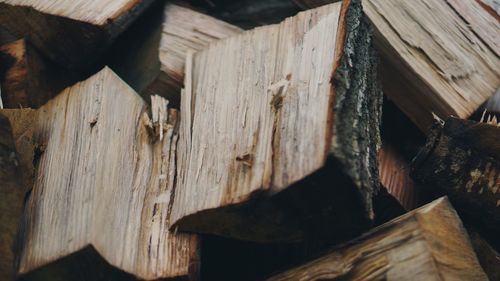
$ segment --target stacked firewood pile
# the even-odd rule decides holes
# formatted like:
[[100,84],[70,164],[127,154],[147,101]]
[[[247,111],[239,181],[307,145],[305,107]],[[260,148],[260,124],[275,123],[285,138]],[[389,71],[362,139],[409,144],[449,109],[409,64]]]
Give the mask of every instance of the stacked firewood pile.
[[500,6],[497,0],[194,0],[190,1],[134,0],[0,0],[0,280],[453,280],[500,280],[500,82]]

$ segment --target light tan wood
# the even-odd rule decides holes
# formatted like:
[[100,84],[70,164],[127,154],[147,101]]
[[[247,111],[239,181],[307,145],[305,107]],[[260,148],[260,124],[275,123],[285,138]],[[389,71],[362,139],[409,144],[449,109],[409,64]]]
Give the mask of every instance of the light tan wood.
[[66,67],[77,69],[83,69],[91,65],[106,48],[125,28],[153,2],[152,0],[120,0],[116,1],[90,0],[1,0],[0,5],[0,26],[17,37],[25,37],[39,49],[45,55]]
[[165,17],[159,51],[159,57],[161,64],[161,74],[168,76],[163,78],[157,78],[161,81],[170,80],[168,83],[173,83],[179,91],[184,80],[184,69],[187,50],[200,51],[214,41],[236,35],[242,32],[240,28],[187,8],[168,3],[164,11]]
[[55,261],[61,258],[71,260],[70,256],[86,255],[89,251],[97,253],[110,265],[103,273],[95,268],[98,258],[85,269],[89,276],[114,272],[115,268],[139,278],[149,280],[162,278],[187,277],[195,264],[196,237],[188,234],[175,234],[167,230],[176,166],[175,159],[178,115],[177,111],[167,109],[168,101],[159,97],[152,97],[152,118],[148,116],[146,103],[110,70],[105,68],[90,78],[67,89],[37,111],[34,133],[35,144],[40,152],[38,167],[34,187],[28,199],[23,230],[20,239],[22,243],[18,273],[33,278],[46,267],[54,278],[70,278],[57,275],[67,271],[71,274],[78,274],[74,266],[62,271],[50,270],[51,266],[59,266]]
[[446,198],[441,198],[379,227],[357,239],[332,251],[322,257],[298,267],[272,277],[268,281],[289,280],[357,280],[361,281],[376,280],[418,281],[443,280],[489,280],[479,264],[467,235],[457,214]]
[[[286,229],[279,234],[262,237],[258,236],[259,224],[269,220],[265,231],[282,228],[286,223],[270,219],[278,212],[265,215],[258,212],[256,206],[248,209],[255,231],[244,231],[244,225],[251,222],[238,216],[238,205],[280,194],[288,188],[325,167],[331,154],[339,164],[324,169],[333,177],[348,174],[350,184],[345,194],[357,193],[353,205],[360,204],[360,208],[350,214],[355,218],[357,210],[364,211],[367,217],[371,216],[371,192],[374,188],[370,180],[378,177],[372,171],[378,137],[378,128],[370,125],[378,122],[380,96],[376,86],[364,88],[359,92],[346,94],[341,86],[334,88],[331,83],[337,66],[346,61],[343,54],[348,45],[356,49],[348,51],[354,54],[365,48],[344,44],[344,35],[356,26],[356,22],[345,23],[347,10],[352,14],[353,21],[360,15],[359,6],[349,6],[349,0],[300,13],[277,25],[260,27],[211,44],[206,50],[187,56],[185,89],[181,103],[181,122],[179,146],[177,188],[170,221],[181,230],[207,232],[253,240],[291,239],[297,233]],[[359,64],[361,75],[375,75],[368,65]],[[350,109],[343,98],[333,99],[349,94],[350,105],[358,104]],[[363,39],[369,45],[369,37],[363,30],[358,33]],[[353,83],[374,83],[368,76]],[[371,113],[363,121],[357,117],[367,113],[368,107]],[[371,135],[362,137],[369,142],[361,143],[360,133]],[[343,185],[338,178],[337,191],[343,190]],[[325,186],[323,190],[319,187],[318,196],[329,189]],[[370,58],[369,48],[365,46],[366,56]],[[351,122],[346,130],[342,122]],[[344,77],[351,79],[347,69]],[[305,192],[308,187],[296,188]],[[296,216],[294,224],[301,221]],[[356,109],[364,112],[353,113]],[[345,211],[350,213],[348,205]]]
[[[403,0],[363,0],[364,11],[375,28],[375,40],[381,53],[408,81],[407,90],[385,92],[410,118],[424,133],[432,123],[432,112],[443,118],[452,115],[464,118],[469,116],[489,97],[495,92],[500,83],[500,60],[498,56],[498,49],[500,34],[500,23],[489,13],[480,7],[478,1],[437,0],[407,1]],[[409,95],[413,91],[417,93]]]
[[196,11],[170,3],[164,3],[158,2],[123,35],[117,43],[116,50],[113,50],[110,65],[112,69],[145,98],[151,95],[158,95],[168,98],[172,105],[178,108],[180,101],[180,90],[183,84],[185,58],[188,50],[199,51],[206,47],[210,42],[238,34],[243,30],[237,27]]

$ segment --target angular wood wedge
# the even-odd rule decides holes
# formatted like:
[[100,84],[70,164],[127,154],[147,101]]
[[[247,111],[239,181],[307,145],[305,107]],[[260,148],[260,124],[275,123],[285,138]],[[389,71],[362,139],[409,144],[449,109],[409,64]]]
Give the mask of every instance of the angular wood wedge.
[[375,28],[375,43],[389,66],[382,72],[385,82],[391,85],[392,90],[384,91],[419,128],[425,132],[432,125],[433,113],[443,118],[453,115],[462,118],[467,118],[496,91],[500,83],[500,21],[491,14],[476,1],[448,0],[427,0],[417,1],[395,0],[363,0],[364,11]]
[[176,165],[175,161],[178,121],[178,111],[167,109],[168,101],[157,96],[152,99],[152,117],[148,116],[146,103],[110,70],[105,68],[90,78],[69,88],[37,110],[34,122],[35,157],[37,172],[33,189],[27,199],[24,218],[19,237],[20,244],[18,274],[25,280],[36,280],[42,278],[69,280],[125,280],[138,278],[149,280],[175,278],[195,279],[197,274],[197,237],[189,234],[175,234],[168,231],[168,215],[170,211]]
[[455,211],[446,198],[441,198],[381,226],[313,261],[270,278],[269,281],[299,280],[357,280],[361,281],[380,280],[396,281],[461,280],[488,280],[479,263],[463,226]]
[[368,226],[373,215],[371,203],[372,193],[379,185],[376,155],[379,138],[381,96],[376,77],[376,60],[372,52],[369,26],[363,19],[359,1],[346,1],[303,12],[276,25],[260,27],[212,44],[206,49],[187,58],[185,88],[181,102],[181,120],[178,150],[177,188],[170,220],[179,230],[209,233],[256,241],[295,241],[303,239],[309,231],[323,235],[329,239],[350,237]]
[[112,41],[154,1],[150,0],[60,0],[47,1],[42,0],[0,0],[0,26],[14,35],[20,37],[25,37],[32,43],[44,54],[52,60],[66,67],[74,69],[82,69],[93,63]]
[[238,34],[242,31],[240,28],[187,8],[170,3],[163,4],[160,0],[141,18],[117,41],[117,48],[112,50],[111,68],[124,79],[127,83],[144,97],[148,97],[152,95],[158,95],[168,98],[170,103],[178,107],[180,102],[180,92],[184,79],[184,70],[185,58],[188,50],[200,51],[210,43],[217,40]]

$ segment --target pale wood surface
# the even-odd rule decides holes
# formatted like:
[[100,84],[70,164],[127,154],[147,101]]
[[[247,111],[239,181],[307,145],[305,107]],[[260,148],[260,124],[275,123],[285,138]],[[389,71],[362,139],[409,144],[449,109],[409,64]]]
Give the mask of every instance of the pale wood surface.
[[178,114],[176,110],[167,110],[168,101],[155,97],[152,101],[152,118],[148,117],[146,103],[110,70],[106,68],[90,78],[69,88],[38,110],[34,134],[35,144],[41,151],[35,184],[27,202],[27,207],[21,240],[23,246],[20,255],[19,274],[25,274],[91,246],[112,266],[143,279],[152,279],[188,276],[196,244],[196,238],[188,234],[173,234],[167,230],[168,215],[174,180]]
[[[357,194],[351,206],[361,204],[367,218],[371,218],[371,193],[374,188],[371,181],[377,177],[375,157],[378,134],[379,93],[373,83],[376,72],[369,69],[371,55],[369,47],[370,38],[365,29],[352,31],[349,43],[344,44],[347,31],[364,25],[356,21],[362,13],[352,7],[351,23],[346,23],[349,0],[303,12],[276,25],[260,27],[211,44],[201,52],[189,54],[186,63],[185,89],[180,109],[182,115],[180,129],[177,187],[172,213],[171,222],[182,230],[209,232],[246,239],[256,239],[251,232],[243,231],[245,219],[233,215],[238,212],[248,214],[255,224],[254,230],[258,229],[258,223],[274,217],[284,217],[276,210],[264,219],[255,206],[246,211],[238,210],[238,205],[281,194],[293,184],[304,185],[293,189],[307,192],[308,184],[300,181],[325,167],[330,155],[336,158],[323,175],[328,173],[331,177],[347,175],[348,179],[338,180],[337,186],[330,188],[326,180],[323,187],[318,187],[318,194],[325,192],[337,199],[344,195],[331,195],[336,191],[345,195],[353,191]],[[335,85],[340,85],[337,93],[333,84],[335,70],[341,64],[343,72]],[[265,230],[283,227],[282,222],[272,222]],[[289,206],[304,211],[310,207],[304,199],[305,206]],[[231,233],[233,226],[240,224],[240,234]],[[347,66],[355,63],[358,77],[352,78],[353,67]],[[283,238],[294,233],[287,230],[277,236]],[[236,207],[224,214],[223,207]],[[356,47],[357,42],[367,42],[366,46]],[[357,218],[357,210],[350,214]],[[350,88],[359,90],[346,93]],[[348,207],[340,212],[350,212]],[[215,218],[222,213],[224,218]],[[356,87],[349,83],[360,83]],[[300,222],[295,216],[294,223]],[[348,54],[344,57],[344,48]]]
[[169,77],[172,81],[171,83],[177,84],[179,91],[184,79],[184,67],[186,56],[188,50],[196,51],[200,51],[214,41],[239,34],[242,30],[237,27],[198,12],[173,4],[168,3],[165,8],[164,15],[165,16],[159,50],[159,57],[161,64],[161,71]]
[[107,20],[112,20],[116,18],[127,9],[139,4],[140,4],[141,0],[115,0],[111,1],[95,0],[78,1],[72,0],[3,0],[0,2],[15,6],[21,6],[30,7],[41,12],[57,16],[61,16],[98,25],[105,25]]
[[374,229],[361,237],[332,251],[327,255],[303,265],[272,277],[269,281],[288,280],[381,280],[407,281],[452,280],[488,280],[479,263],[466,233],[458,216],[453,208],[445,198],[441,198],[394,220]]
[[0,5],[0,26],[18,38],[25,37],[32,43],[46,56],[65,67],[77,70],[85,70],[91,66],[118,35],[126,29],[154,0],[125,0],[111,1],[93,0],[89,1],[85,0],[78,1],[70,0],[1,0]]
[[[341,7],[339,3],[321,9],[305,12],[278,25],[261,27],[213,44],[187,61],[184,98],[181,102],[182,121],[180,131],[178,189],[172,212],[172,222],[199,211],[242,202],[248,199],[251,194],[260,191],[271,190],[277,192],[323,166],[329,146],[328,125],[331,94],[329,81],[335,56],[336,36]],[[329,36],[323,36],[327,29],[334,33]]]
[[133,88],[145,98],[151,95],[159,95],[167,98],[173,107],[178,108],[180,103],[180,93],[184,78],[184,67],[187,50],[199,51],[206,47],[211,42],[240,33],[242,29],[191,9],[170,3],[157,2],[117,41],[116,50],[111,50],[110,67]]
[[[396,0],[363,0],[364,11],[376,29],[375,36],[380,51],[410,82],[409,87],[415,88],[418,94],[412,95],[401,92],[386,92],[424,132],[432,122],[432,112],[444,118],[450,115],[466,118],[471,114],[489,97],[495,92],[500,83],[500,60],[497,53],[500,35],[500,26],[498,21],[475,1],[435,0],[412,1]],[[410,101],[412,105],[404,105]]]

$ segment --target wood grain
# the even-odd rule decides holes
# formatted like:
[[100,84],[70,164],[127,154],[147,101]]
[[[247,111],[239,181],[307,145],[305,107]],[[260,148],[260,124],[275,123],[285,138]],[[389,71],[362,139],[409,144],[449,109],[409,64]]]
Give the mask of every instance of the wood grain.
[[[175,159],[178,115],[177,111],[167,109],[168,101],[159,97],[152,97],[151,118],[145,102],[110,70],[106,68],[90,78],[67,89],[38,110],[34,133],[34,141],[40,155],[34,187],[27,201],[26,211],[20,239],[22,243],[18,273],[28,280],[49,276],[53,278],[69,278],[85,268],[87,278],[116,278],[117,271],[131,274],[128,278],[154,279],[180,277],[188,277],[195,262],[196,237],[188,234],[175,234],[167,230],[170,201],[172,196],[176,164]],[[99,264],[105,264],[104,269],[97,268]]]
[[[296,239],[300,234],[286,228],[286,216],[276,209],[275,203],[265,207],[275,211],[265,219],[255,205],[246,211],[238,210],[240,204],[261,201],[257,200],[283,193],[287,190],[308,190],[303,179],[317,172],[323,175],[323,181],[318,188],[318,195],[337,191],[339,200],[343,189],[347,195],[354,191],[353,205],[358,205],[367,218],[371,217],[371,191],[378,186],[375,158],[380,106],[380,92],[369,75],[376,75],[371,67],[370,38],[365,26],[356,21],[360,19],[360,6],[352,6],[346,1],[303,12],[277,25],[260,27],[230,38],[212,43],[208,48],[187,58],[184,98],[181,102],[181,120],[179,150],[178,186],[174,202],[171,221],[182,230],[209,232],[251,240]],[[328,172],[332,177],[348,175],[342,180],[338,179],[337,186],[329,190],[327,177]],[[244,225],[250,222],[238,216],[247,211],[254,226],[253,231],[246,231]],[[359,70],[356,82],[365,85],[359,87],[348,84],[354,72]],[[336,67],[343,77],[332,83]],[[345,23],[348,9],[352,15],[351,22]],[[355,70],[347,65],[347,61],[357,64]],[[345,39],[344,35],[351,32],[358,35],[349,35],[351,39]],[[353,45],[358,41],[367,42],[362,46]],[[351,57],[343,56],[344,51],[355,55]],[[301,221],[296,213],[294,224]],[[365,64],[356,60],[363,56]],[[259,235],[259,230],[271,232]],[[327,165],[329,159],[336,164]],[[358,91],[348,93],[352,88]],[[326,172],[319,172],[325,166]]]
[[370,231],[359,238],[335,249],[322,257],[298,267],[272,277],[268,281],[289,280],[364,280],[396,280],[400,281],[409,280],[489,280],[479,264],[467,235],[457,214],[445,197],[437,200]]
[[378,159],[379,163],[380,179],[382,185],[387,188],[388,192],[392,194],[407,210],[412,210],[418,205],[418,195],[412,179],[410,177],[410,165],[395,148],[393,145],[383,142],[381,149],[379,150]]
[[119,34],[154,1],[150,0],[128,0],[108,1],[94,0],[90,1],[56,0],[43,1],[39,0],[1,0],[0,5],[0,26],[15,36],[27,38],[33,44],[46,56],[65,67],[80,70],[88,68]]
[[112,69],[139,93],[146,98],[152,95],[159,95],[168,98],[171,106],[178,108],[180,103],[180,93],[184,78],[184,67],[187,50],[200,51],[212,42],[238,34],[243,30],[239,28],[209,16],[181,6],[170,3],[166,3],[159,1],[141,18],[117,41],[117,45],[110,54],[112,58],[110,64]]
[[415,1],[393,0],[364,0],[363,4],[365,13],[376,29],[375,36],[379,50],[410,83],[408,91],[415,90],[418,94],[410,95],[403,91],[385,92],[425,133],[432,122],[432,112],[444,119],[450,115],[467,118],[489,97],[495,92],[500,83],[500,60],[497,53],[500,34],[499,22],[475,1],[433,0]]

